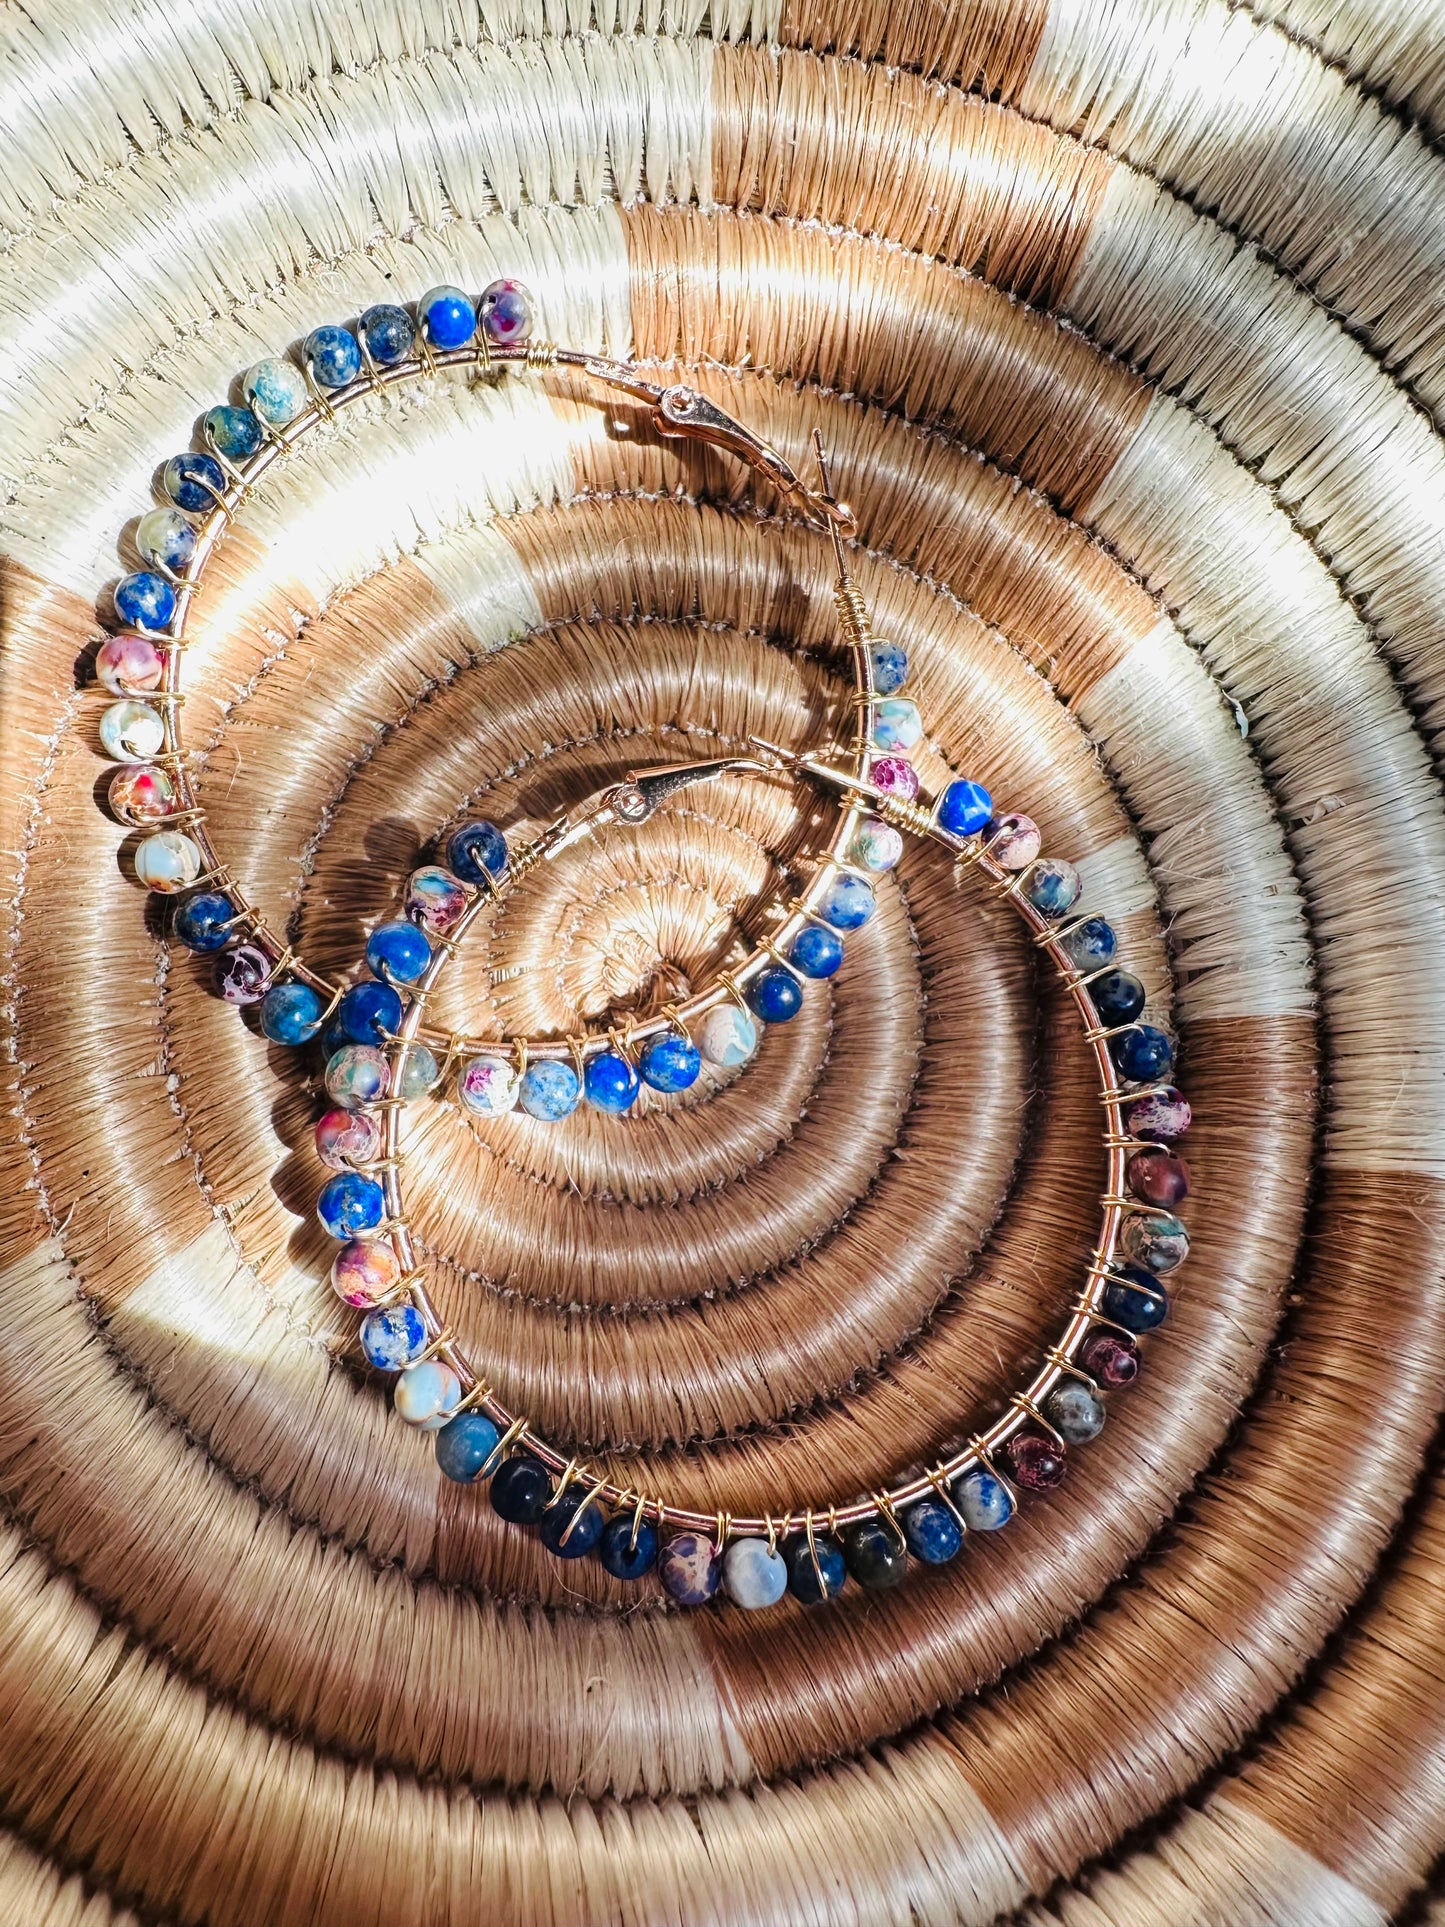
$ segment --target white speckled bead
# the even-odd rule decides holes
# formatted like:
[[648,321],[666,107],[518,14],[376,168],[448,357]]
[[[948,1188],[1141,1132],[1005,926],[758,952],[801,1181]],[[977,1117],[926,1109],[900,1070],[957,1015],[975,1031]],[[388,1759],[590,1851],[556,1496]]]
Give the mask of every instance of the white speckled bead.
[[146,762],[161,752],[165,739],[163,719],[157,708],[137,700],[122,700],[108,706],[100,718],[99,737],[104,752],[115,761],[125,763]]
[[900,861],[904,848],[902,835],[896,828],[878,819],[870,818],[861,823],[855,833],[850,850],[850,860],[860,867],[876,873],[888,872]]
[[201,873],[203,866],[202,853],[194,840],[180,831],[160,831],[146,837],[137,846],[135,854],[135,871],[139,880],[152,890],[169,894],[188,888]]
[[748,1012],[731,1003],[723,1003],[707,1013],[697,1033],[700,1052],[708,1062],[722,1068],[736,1068],[748,1062],[757,1049],[759,1038],[758,1026]]
[[251,366],[243,380],[243,392],[254,413],[266,423],[275,428],[284,427],[297,417],[307,405],[310,398],[303,373],[294,363],[278,357],[268,357]]
[[781,1599],[787,1587],[788,1568],[780,1552],[770,1549],[765,1539],[741,1538],[729,1545],[724,1557],[724,1585],[729,1597],[738,1605],[750,1610],[766,1608]]
[[439,1358],[431,1358],[401,1371],[394,1392],[395,1408],[403,1419],[425,1431],[438,1431],[462,1396],[460,1380],[452,1368]]
[[501,1057],[479,1056],[465,1065],[458,1080],[458,1096],[463,1108],[476,1115],[486,1117],[500,1116],[514,1109],[518,1100],[519,1080],[515,1067]]
[[914,748],[923,738],[923,722],[918,706],[908,698],[894,697],[877,702],[874,712],[874,742],[880,750],[892,753],[906,752]]
[[135,530],[135,543],[140,556],[149,563],[178,571],[184,568],[194,555],[196,544],[196,530],[186,516],[175,509],[157,508],[141,517]]

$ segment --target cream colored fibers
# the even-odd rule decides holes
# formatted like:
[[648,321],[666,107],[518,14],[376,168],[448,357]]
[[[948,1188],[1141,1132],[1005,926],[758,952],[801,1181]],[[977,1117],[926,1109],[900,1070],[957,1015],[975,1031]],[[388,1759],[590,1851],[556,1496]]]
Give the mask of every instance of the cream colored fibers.
[[[701,1922],[1374,1923],[1427,1900],[1441,1837],[1437,1418],[1442,1404],[1442,578],[1440,60],[1427,15],[1392,0],[995,0],[697,5],[97,8],[57,0],[0,20],[0,609],[7,1167],[0,1297],[0,1921],[252,1924]],[[887,1597],[690,1616],[547,1555],[437,1473],[357,1363],[311,1221],[313,1103],[146,916],[121,833],[97,808],[96,700],[76,680],[154,469],[246,363],[380,297],[503,272],[530,283],[551,338],[681,363],[798,461],[821,427],[862,522],[856,569],[881,626],[907,640],[932,737],[924,768],[966,764],[1074,855],[1185,1047],[1196,1242],[1172,1322],[1067,1486],[1010,1533]],[[709,1506],[848,1496],[950,1440],[1048,1340],[1092,1228],[1098,1117],[1069,1016],[1036,978],[1016,926],[914,852],[836,984],[732,1083],[624,1123],[474,1130],[440,1104],[418,1134],[417,1210],[447,1312],[505,1391],[578,1449]],[[186,712],[219,842],[313,961],[346,970],[423,847],[465,812],[534,821],[628,765],[818,729],[837,695],[825,550],[724,459],[659,447],[634,409],[531,374],[497,387],[447,378],[348,415],[257,491],[198,603]],[[449,983],[458,1022],[560,1028],[703,971],[802,835],[797,798],[739,781],[529,880]]]

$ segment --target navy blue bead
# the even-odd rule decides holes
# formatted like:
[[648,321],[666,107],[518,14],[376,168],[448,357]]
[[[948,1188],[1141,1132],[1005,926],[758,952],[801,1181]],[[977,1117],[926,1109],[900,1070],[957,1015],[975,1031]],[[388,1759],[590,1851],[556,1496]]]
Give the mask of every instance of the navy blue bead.
[[963,1540],[962,1529],[951,1511],[940,1501],[926,1498],[913,1505],[904,1515],[902,1521],[909,1551],[917,1558],[928,1564],[941,1565],[951,1560],[961,1548]]
[[336,1013],[337,1021],[347,1041],[358,1044],[384,1044],[386,1032],[397,1033],[401,1025],[403,1008],[400,996],[388,983],[367,980],[353,985],[342,995]]
[[116,614],[122,623],[133,628],[160,631],[168,627],[176,611],[176,596],[173,587],[161,574],[150,571],[139,571],[126,576],[117,583],[113,592],[113,601]]
[[333,325],[325,325],[315,329],[307,336],[303,345],[302,358],[310,367],[313,378],[318,386],[329,389],[340,389],[356,379],[361,369],[361,354],[357,340],[347,329]]
[[288,981],[273,985],[266,993],[260,1005],[260,1026],[267,1038],[276,1043],[292,1046],[304,1043],[316,1034],[323,1009],[320,998],[310,986],[298,981]]
[[1145,988],[1140,980],[1127,971],[1115,967],[1089,985],[1089,992],[1101,1020],[1107,1027],[1134,1022],[1143,1009],[1146,1001]]
[[444,1425],[435,1435],[435,1455],[437,1463],[444,1476],[457,1483],[471,1483],[477,1478],[497,1447],[500,1435],[495,1424],[480,1411],[468,1410]]
[[526,1455],[520,1455],[506,1461],[496,1472],[490,1481],[490,1500],[495,1512],[511,1524],[534,1524],[541,1516],[553,1489],[551,1476],[540,1462]]
[[638,1075],[622,1053],[609,1050],[588,1058],[585,1062],[583,1083],[586,1100],[595,1108],[610,1114],[621,1114],[635,1102],[640,1087]]
[[1100,1310],[1105,1317],[1132,1333],[1144,1333],[1159,1327],[1168,1316],[1168,1300],[1160,1281],[1155,1275],[1131,1262],[1114,1266],[1115,1276],[1106,1282],[1100,1300]]
[[339,1172],[327,1181],[318,1198],[317,1211],[321,1224],[330,1236],[342,1240],[360,1236],[378,1226],[387,1214],[383,1186],[375,1179],[356,1171]]
[[261,424],[252,409],[223,404],[210,408],[202,418],[202,434],[218,452],[234,462],[243,462],[258,451],[264,438]]
[[579,1558],[593,1550],[602,1536],[605,1522],[603,1513],[595,1501],[588,1501],[585,1488],[572,1488],[561,1495],[551,1507],[543,1512],[539,1522],[539,1537],[548,1550],[561,1559]]
[[447,350],[465,346],[473,337],[476,325],[476,311],[471,301],[463,291],[451,286],[442,286],[429,291],[418,304],[418,315],[431,344],[438,349]]
[[989,792],[977,783],[962,778],[949,784],[938,801],[935,814],[939,827],[956,836],[971,836],[984,828],[991,821],[993,805]]
[[1079,971],[1085,974],[1101,969],[1112,961],[1117,947],[1117,938],[1111,926],[1102,917],[1089,917],[1061,938],[1061,946]]
[[879,1517],[860,1521],[849,1529],[844,1538],[844,1549],[848,1570],[868,1590],[887,1590],[899,1584],[905,1576],[907,1564],[907,1547],[891,1523]]
[[643,1081],[659,1092],[673,1093],[689,1088],[699,1077],[701,1066],[700,1053],[684,1033],[667,1032],[648,1043],[641,1055],[638,1068]]
[[835,1596],[846,1585],[847,1571],[843,1548],[835,1536],[815,1532],[811,1550],[806,1534],[787,1541],[782,1549],[788,1569],[788,1589],[803,1604],[816,1604]]
[[224,491],[226,484],[224,472],[214,457],[207,454],[185,452],[171,458],[163,470],[162,485],[164,492],[176,506],[190,513],[200,513],[213,507],[216,497]]
[[368,939],[365,956],[367,966],[378,979],[387,975],[403,983],[412,983],[422,976],[432,959],[431,946],[424,932],[417,926],[405,920],[397,920],[377,926]]
[[211,953],[224,948],[235,932],[226,926],[238,915],[235,904],[223,893],[212,891],[200,891],[184,899],[174,911],[172,929],[176,939],[188,948],[200,953]]
[[1119,1075],[1128,1082],[1153,1083],[1167,1077],[1173,1066],[1173,1047],[1167,1035],[1154,1026],[1142,1024],[1109,1040],[1109,1051]]
[[620,1580],[635,1581],[655,1566],[659,1548],[659,1537],[656,1527],[644,1519],[637,1524],[635,1545],[633,1541],[633,1513],[619,1514],[609,1521],[602,1534],[598,1549],[600,1562],[608,1573]]
[[806,924],[795,937],[789,951],[789,959],[803,975],[818,980],[830,978],[839,970],[844,958],[844,946],[837,932],[824,924]]
[[390,366],[407,358],[414,348],[416,336],[415,326],[406,310],[394,304],[375,304],[365,311],[358,322],[357,333],[360,342],[378,366]]
[[766,1023],[775,1024],[787,1021],[797,1014],[803,1003],[802,986],[792,972],[780,966],[769,966],[748,982],[744,989],[744,997],[750,1009]]
[[319,1036],[320,1051],[323,1063],[328,1062],[335,1052],[347,1045],[351,1041],[342,1030],[334,1015]]
[[493,823],[481,820],[462,825],[448,840],[446,853],[447,865],[453,873],[469,884],[480,885],[504,873],[508,860],[508,850],[503,832]]

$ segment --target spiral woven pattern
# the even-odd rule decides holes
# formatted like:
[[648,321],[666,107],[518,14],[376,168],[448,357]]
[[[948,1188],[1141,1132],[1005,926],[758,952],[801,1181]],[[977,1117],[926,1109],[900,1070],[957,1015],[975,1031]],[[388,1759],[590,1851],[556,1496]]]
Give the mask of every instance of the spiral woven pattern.
[[[1445,1832],[1445,1505],[1437,1438],[1445,1387],[1445,477],[1445,12],[1437,0],[754,0],[149,8],[37,0],[0,21],[0,588],[5,1179],[0,1234],[0,1919],[51,1927],[652,1927],[652,1923],[1095,1927],[1426,1919]],[[685,1612],[501,1524],[478,1489],[450,1486],[360,1361],[314,1220],[316,1088],[217,998],[135,882],[127,834],[107,816],[89,663],[156,471],[248,364],[376,301],[506,274],[529,285],[547,339],[681,370],[802,467],[820,429],[861,526],[853,565],[879,631],[906,642],[927,727],[925,785],[964,767],[1074,860],[1179,1043],[1192,1102],[1193,1249],[1170,1322],[1063,1489],[951,1565],[823,1608]],[[1075,1292],[1099,1216],[1099,1104],[1076,1022],[1016,918],[913,845],[837,978],[743,1070],[626,1117],[482,1123],[438,1102],[414,1126],[416,1219],[455,1329],[564,1450],[629,1458],[641,1483],[711,1512],[847,1501],[950,1443],[1031,1369]],[[318,969],[347,974],[423,852],[469,814],[535,826],[632,766],[812,740],[840,692],[827,542],[725,456],[657,441],[632,403],[532,370],[499,383],[443,375],[352,408],[267,476],[217,555],[189,625],[186,721],[214,834],[247,891]],[[532,874],[457,959],[443,1016],[476,1031],[566,1033],[615,1008],[652,1011],[705,976],[808,835],[804,792],[731,778]]]

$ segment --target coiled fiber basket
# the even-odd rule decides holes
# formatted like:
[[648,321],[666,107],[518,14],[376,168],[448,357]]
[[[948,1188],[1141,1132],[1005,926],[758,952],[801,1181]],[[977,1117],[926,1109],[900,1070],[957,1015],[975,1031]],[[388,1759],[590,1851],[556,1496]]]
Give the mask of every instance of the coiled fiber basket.
[[[1113,1927],[1427,1920],[1444,1829],[1445,974],[1445,10],[1438,0],[646,0],[254,0],[247,7],[35,0],[0,14],[5,1185],[0,1224],[0,1920],[23,1927],[151,1921],[242,1927],[907,1922]],[[105,814],[86,657],[153,472],[244,365],[376,300],[504,273],[532,286],[550,339],[684,365],[798,461],[820,426],[861,520],[860,583],[914,658],[934,743],[1075,854],[1181,1036],[1195,1110],[1195,1253],[1144,1375],[1058,1497],[953,1566],[819,1613],[679,1612],[546,1555],[437,1470],[362,1372],[311,1222],[313,1101],[163,938]],[[1038,989],[1017,927],[916,851],[844,973],[730,1088],[666,1114],[478,1129],[437,1105],[420,1146],[423,1227],[457,1324],[505,1393],[580,1452],[636,1458],[648,1482],[710,1509],[850,1496],[932,1449],[1036,1357],[1076,1284],[1098,1188],[1097,1109],[1066,1013]],[[320,967],[345,971],[422,848],[463,811],[537,820],[630,765],[804,734],[830,611],[824,546],[724,460],[657,445],[638,418],[543,377],[494,388],[443,379],[343,420],[257,494],[198,602],[187,714],[218,836],[251,892]],[[534,1033],[669,995],[708,966],[728,916],[771,886],[796,808],[784,790],[735,783],[526,886],[457,972],[455,1013]]]

